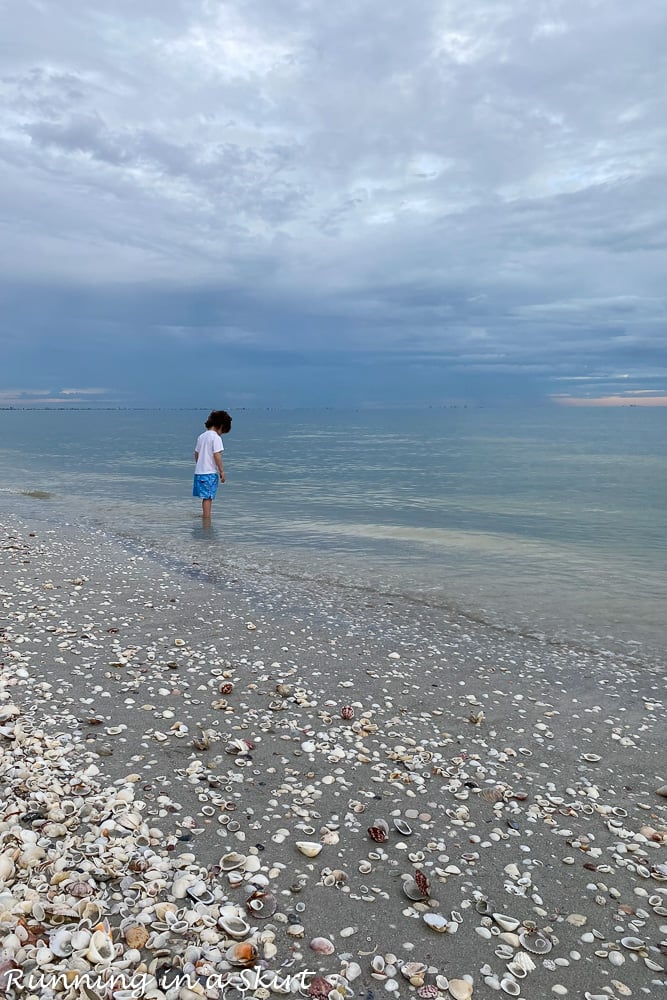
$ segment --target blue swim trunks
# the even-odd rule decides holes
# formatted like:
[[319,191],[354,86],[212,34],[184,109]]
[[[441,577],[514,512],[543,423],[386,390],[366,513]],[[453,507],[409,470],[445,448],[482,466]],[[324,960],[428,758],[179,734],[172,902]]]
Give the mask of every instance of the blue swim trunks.
[[193,493],[193,497],[197,497],[203,499],[214,499],[217,492],[219,477],[216,472],[211,474],[199,474],[194,476]]

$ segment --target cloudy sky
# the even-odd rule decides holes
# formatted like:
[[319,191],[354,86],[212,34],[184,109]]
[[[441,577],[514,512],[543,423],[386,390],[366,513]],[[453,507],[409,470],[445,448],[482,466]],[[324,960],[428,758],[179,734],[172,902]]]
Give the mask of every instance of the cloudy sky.
[[0,0],[0,228],[0,404],[62,401],[104,405],[280,405],[481,402],[518,399],[667,402],[667,6],[656,0],[298,0]]

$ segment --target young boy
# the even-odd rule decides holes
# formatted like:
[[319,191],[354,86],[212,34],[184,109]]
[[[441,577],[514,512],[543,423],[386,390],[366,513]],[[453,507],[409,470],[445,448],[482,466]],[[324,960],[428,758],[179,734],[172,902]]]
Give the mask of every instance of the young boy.
[[230,431],[232,421],[230,416],[224,409],[211,412],[205,423],[206,431],[199,435],[195,446],[194,457],[196,463],[192,496],[202,498],[202,516],[205,520],[210,519],[212,502],[216,495],[218,482],[225,483],[225,474],[221,456],[223,449],[221,436]]

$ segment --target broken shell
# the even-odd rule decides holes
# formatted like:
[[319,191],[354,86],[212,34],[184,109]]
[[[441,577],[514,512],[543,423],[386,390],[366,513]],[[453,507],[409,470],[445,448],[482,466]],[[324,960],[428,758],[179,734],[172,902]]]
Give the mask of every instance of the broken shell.
[[272,893],[260,892],[255,892],[246,902],[246,907],[253,916],[258,919],[265,919],[271,916],[275,913],[277,906],[277,902],[276,898]]
[[295,845],[300,853],[307,857],[314,858],[320,854],[323,848],[322,844],[314,842],[302,841],[298,841]]
[[414,978],[423,976],[426,972],[428,968],[426,964],[418,962],[406,962],[400,968],[400,972],[403,977],[408,980],[412,980]]
[[220,866],[223,871],[231,871],[241,867],[246,864],[247,857],[237,852],[231,852],[222,856],[220,862]]

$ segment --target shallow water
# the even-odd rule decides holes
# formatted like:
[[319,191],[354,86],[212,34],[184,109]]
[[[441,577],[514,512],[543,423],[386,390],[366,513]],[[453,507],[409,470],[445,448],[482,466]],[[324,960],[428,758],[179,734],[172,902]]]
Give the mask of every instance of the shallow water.
[[664,635],[667,468],[667,411],[642,409],[576,410],[545,408],[529,411],[450,409],[419,411],[238,411],[225,445],[226,483],[217,495],[211,527],[203,529],[191,492],[192,450],[203,416],[197,411],[0,411],[0,507],[37,519],[95,523],[130,538],[147,541],[162,553],[224,573],[247,571],[360,588],[360,602],[400,594],[493,622],[604,647],[661,653]]

